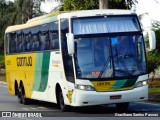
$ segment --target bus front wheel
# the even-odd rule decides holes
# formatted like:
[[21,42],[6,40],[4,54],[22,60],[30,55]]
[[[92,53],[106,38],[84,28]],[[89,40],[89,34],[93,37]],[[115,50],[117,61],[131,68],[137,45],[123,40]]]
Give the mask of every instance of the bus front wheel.
[[64,100],[63,94],[61,90],[59,93],[59,94],[58,98],[59,96],[58,102],[59,106],[62,111],[63,112],[67,111],[67,105],[65,105]]

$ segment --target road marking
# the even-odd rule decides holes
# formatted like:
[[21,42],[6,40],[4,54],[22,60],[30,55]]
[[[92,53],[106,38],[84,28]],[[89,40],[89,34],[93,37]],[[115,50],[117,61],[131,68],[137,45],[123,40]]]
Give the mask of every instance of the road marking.
[[44,107],[36,107],[39,109],[47,109]]
[[26,108],[22,108],[22,109],[27,111],[31,109]]
[[33,110],[37,110],[37,109],[41,111],[42,110],[48,110],[48,108],[44,107],[31,107],[27,108],[21,108],[26,111]]
[[24,118],[17,117],[18,119],[27,120],[32,120],[34,119]]
[[144,104],[151,105],[160,106],[160,104],[152,103],[148,101],[146,102],[136,102],[134,103]]
[[29,109],[34,109],[32,110],[38,109],[33,107],[32,107]]

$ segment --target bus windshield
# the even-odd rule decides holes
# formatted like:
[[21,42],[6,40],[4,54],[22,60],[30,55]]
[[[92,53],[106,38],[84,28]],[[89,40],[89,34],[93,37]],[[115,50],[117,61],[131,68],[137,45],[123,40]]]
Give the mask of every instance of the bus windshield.
[[141,35],[124,35],[126,36],[98,37],[79,37],[75,39],[76,52],[75,53],[76,70],[77,78],[106,78],[125,77],[134,76],[147,73],[146,72],[146,63],[143,38]]

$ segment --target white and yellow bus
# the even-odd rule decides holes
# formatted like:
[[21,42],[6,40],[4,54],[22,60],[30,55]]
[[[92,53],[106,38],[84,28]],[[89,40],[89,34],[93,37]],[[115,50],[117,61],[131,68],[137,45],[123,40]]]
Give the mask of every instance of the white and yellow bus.
[[127,10],[89,10],[87,11],[80,11],[64,13],[53,13],[29,20],[26,24],[12,26],[8,27],[5,33],[5,53],[6,77],[8,86],[8,90],[10,94],[18,96],[18,100],[20,103],[27,104],[29,99],[32,99],[50,102],[59,104],[62,111],[66,111],[68,106],[87,106],[105,104],[116,104],[118,109],[124,110],[128,108],[129,102],[148,100],[148,79],[145,46],[142,31],[137,16],[134,12]]

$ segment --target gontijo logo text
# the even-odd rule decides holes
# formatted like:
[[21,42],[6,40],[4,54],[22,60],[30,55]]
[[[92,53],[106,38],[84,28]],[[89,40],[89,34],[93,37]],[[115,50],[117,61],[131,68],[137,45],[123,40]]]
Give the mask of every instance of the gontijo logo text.
[[26,57],[17,57],[17,66],[32,66],[32,57],[30,56]]

